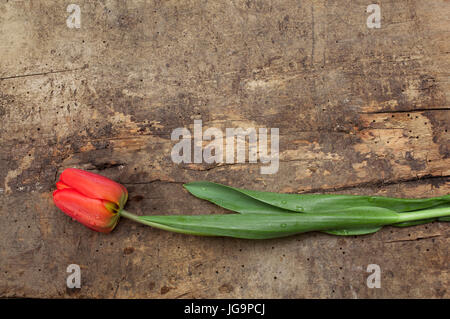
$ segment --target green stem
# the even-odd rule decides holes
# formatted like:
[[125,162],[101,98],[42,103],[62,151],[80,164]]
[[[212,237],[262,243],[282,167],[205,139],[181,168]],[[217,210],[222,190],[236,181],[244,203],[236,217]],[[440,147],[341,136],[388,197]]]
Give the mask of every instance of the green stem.
[[440,217],[449,216],[450,214],[450,206],[445,206],[447,207],[441,207],[421,210],[399,214],[399,222],[405,222],[429,219]]
[[139,216],[136,215],[126,211],[127,210],[122,209],[119,211],[119,215],[121,216],[137,222],[142,223],[144,222],[140,220],[139,221]]
[[119,211],[120,216],[121,216],[134,221],[145,225],[150,226],[168,231],[179,232],[181,231],[177,229],[163,224],[156,223],[146,220],[143,219],[139,216],[138,216],[123,209]]

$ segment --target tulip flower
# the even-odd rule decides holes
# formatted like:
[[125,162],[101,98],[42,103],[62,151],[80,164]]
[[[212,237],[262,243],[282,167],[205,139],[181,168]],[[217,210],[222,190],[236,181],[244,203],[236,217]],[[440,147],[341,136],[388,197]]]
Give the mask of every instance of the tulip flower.
[[82,224],[96,231],[101,232],[108,233],[114,229],[119,219],[119,212],[124,206],[128,197],[128,192],[124,186],[100,175],[74,168],[67,168],[61,175],[59,180],[56,184],[57,189],[53,194],[54,203],[65,213]]
[[113,230],[121,216],[146,225],[165,230],[187,234],[209,236],[222,236],[252,239],[262,239],[282,237],[310,231],[319,231],[334,235],[361,235],[373,233],[387,225],[403,227],[426,223],[436,220],[450,221],[450,195],[420,199],[406,199],[375,196],[339,195],[317,195],[281,194],[246,190],[208,182],[195,182],[183,185],[192,195],[238,213],[221,215],[194,215],[137,216],[123,209],[129,195],[125,187],[105,177],[78,169],[69,168],[64,170],[56,184],[57,189],[53,194],[55,205],[68,215],[91,229],[101,232],[108,233]]

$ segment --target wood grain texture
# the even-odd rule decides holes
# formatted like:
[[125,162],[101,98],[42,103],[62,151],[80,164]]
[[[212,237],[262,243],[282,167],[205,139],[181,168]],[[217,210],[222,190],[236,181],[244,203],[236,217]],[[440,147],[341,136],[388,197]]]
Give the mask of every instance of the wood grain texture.
[[[266,298],[421,298],[448,298],[449,226],[442,222],[402,229],[388,227],[375,234],[352,238],[313,233],[277,240],[254,241],[186,236],[152,229],[123,219],[110,235],[97,234],[68,218],[53,205],[51,195],[56,179],[65,167],[89,169],[123,183],[131,193],[127,209],[138,214],[201,213],[224,213],[221,209],[192,197],[182,187],[182,183],[203,179],[251,189],[281,192],[338,193],[415,197],[446,195],[450,190],[450,112],[449,1],[381,0],[382,23],[380,30],[366,28],[366,8],[370,1],[331,0],[277,1],[77,1],[81,8],[81,29],[69,29],[66,25],[66,2],[54,1],[0,1],[0,218],[0,297],[25,297]],[[194,119],[202,119],[204,128],[275,127],[280,129],[280,170],[274,175],[260,175],[259,164],[174,164],[171,159],[171,132],[178,127],[192,128]],[[66,289],[66,267],[73,263],[81,265],[82,289]],[[368,264],[379,264],[382,271],[382,289],[369,289],[366,285]]]

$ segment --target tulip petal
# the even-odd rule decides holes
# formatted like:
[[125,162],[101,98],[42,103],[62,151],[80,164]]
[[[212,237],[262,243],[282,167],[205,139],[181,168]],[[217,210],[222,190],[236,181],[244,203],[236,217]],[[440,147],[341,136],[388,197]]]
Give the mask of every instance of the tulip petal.
[[69,168],[63,171],[60,177],[60,182],[67,186],[75,189],[80,193],[90,198],[107,200],[115,203],[123,208],[128,197],[127,189],[122,185],[112,180],[100,175],[79,169]]
[[119,214],[109,211],[106,206],[109,202],[98,199],[89,198],[73,189],[65,188],[66,189],[56,190],[53,193],[53,199],[56,206],[69,216],[91,229],[99,232],[108,233],[113,230],[117,223],[119,218]]

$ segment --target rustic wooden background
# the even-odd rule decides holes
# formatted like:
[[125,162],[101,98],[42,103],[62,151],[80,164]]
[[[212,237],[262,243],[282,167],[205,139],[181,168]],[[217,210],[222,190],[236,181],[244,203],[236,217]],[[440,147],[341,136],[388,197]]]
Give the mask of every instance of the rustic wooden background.
[[[322,298],[449,297],[449,224],[437,223],[402,229],[388,227],[375,234],[361,237],[335,237],[315,232],[278,240],[255,241],[187,236],[153,229],[123,219],[111,235],[98,234],[71,220],[53,205],[51,196],[55,182],[64,168],[77,167],[97,172],[123,183],[130,191],[129,210],[140,214],[197,213],[218,213],[224,211],[189,195],[181,186],[188,181],[207,180],[252,189],[291,193],[310,192],[365,194],[426,198],[450,193],[449,73],[450,61],[450,1],[440,0],[381,0],[381,29],[369,29],[366,25],[368,0],[226,1],[24,1],[0,1],[0,203],[0,297],[50,297],[241,298]],[[278,127],[280,131],[280,169],[276,175],[260,175],[259,164],[181,165],[172,163],[170,133],[177,127],[192,128],[194,119],[202,119],[204,127]],[[81,265],[82,288],[66,289],[66,267],[73,263]],[[66,27],[67,4],[75,2],[81,7],[81,29]],[[380,289],[369,289],[366,284],[368,264],[379,264],[382,272]]]

